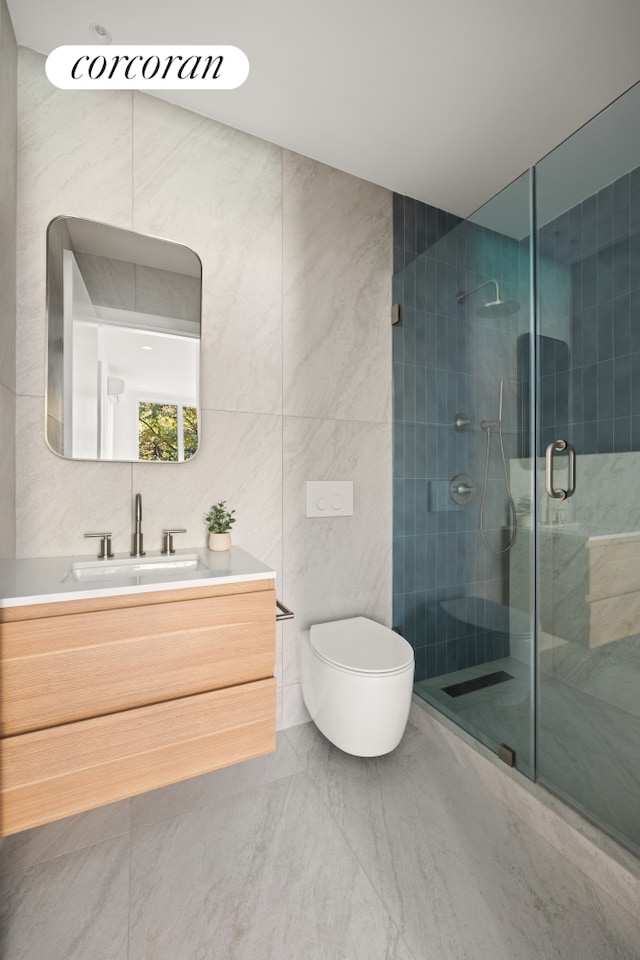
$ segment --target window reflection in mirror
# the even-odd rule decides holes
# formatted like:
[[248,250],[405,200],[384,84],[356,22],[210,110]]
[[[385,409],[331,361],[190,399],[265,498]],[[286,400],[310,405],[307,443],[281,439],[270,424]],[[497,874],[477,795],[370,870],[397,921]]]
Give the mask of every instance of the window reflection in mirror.
[[138,451],[140,460],[155,460],[180,461],[188,459],[193,456],[197,449],[197,411],[195,407],[183,406],[179,404],[166,404],[141,401],[139,405],[139,436]]
[[201,265],[196,253],[183,245],[76,218],[56,218],[49,226],[47,237],[47,442],[55,454],[72,459],[133,461],[143,460],[180,462],[192,458],[198,448],[201,285]]

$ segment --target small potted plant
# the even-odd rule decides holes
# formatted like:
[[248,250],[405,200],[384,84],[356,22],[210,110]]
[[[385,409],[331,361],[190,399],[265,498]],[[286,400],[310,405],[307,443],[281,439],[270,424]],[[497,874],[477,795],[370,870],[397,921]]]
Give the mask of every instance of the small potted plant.
[[209,549],[213,551],[225,551],[230,549],[231,543],[230,529],[235,520],[235,510],[228,511],[226,508],[227,501],[222,501],[212,506],[204,518],[209,532]]

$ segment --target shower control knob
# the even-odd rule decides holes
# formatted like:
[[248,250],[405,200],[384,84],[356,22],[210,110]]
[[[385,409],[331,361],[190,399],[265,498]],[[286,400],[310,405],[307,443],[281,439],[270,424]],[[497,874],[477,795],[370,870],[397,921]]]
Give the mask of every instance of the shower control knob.
[[474,487],[463,482],[460,482],[455,490],[456,493],[463,496],[467,494],[472,494],[474,491]]
[[471,478],[466,475],[458,475],[452,479],[450,486],[450,495],[452,500],[459,505],[466,505],[470,500],[475,492],[476,488]]
[[469,429],[473,426],[473,420],[460,413],[454,414],[453,426],[457,432],[462,432]]

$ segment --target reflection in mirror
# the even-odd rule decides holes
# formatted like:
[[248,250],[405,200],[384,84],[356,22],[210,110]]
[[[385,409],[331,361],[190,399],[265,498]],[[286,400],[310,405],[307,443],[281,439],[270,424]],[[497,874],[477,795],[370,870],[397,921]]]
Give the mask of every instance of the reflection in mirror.
[[198,448],[201,290],[201,262],[195,253],[183,245],[78,218],[58,217],[50,223],[47,234],[47,301],[48,329],[46,438],[54,453],[69,459],[135,461],[183,461],[192,457]]

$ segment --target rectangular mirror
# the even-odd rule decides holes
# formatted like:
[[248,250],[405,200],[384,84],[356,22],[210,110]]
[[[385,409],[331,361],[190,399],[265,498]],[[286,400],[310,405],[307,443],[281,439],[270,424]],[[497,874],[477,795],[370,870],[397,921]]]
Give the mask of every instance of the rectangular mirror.
[[46,440],[53,453],[68,459],[130,461],[185,461],[197,452],[200,416],[199,387],[202,271],[199,257],[190,248],[177,243],[78,218],[59,217],[50,222],[47,232],[47,326]]

